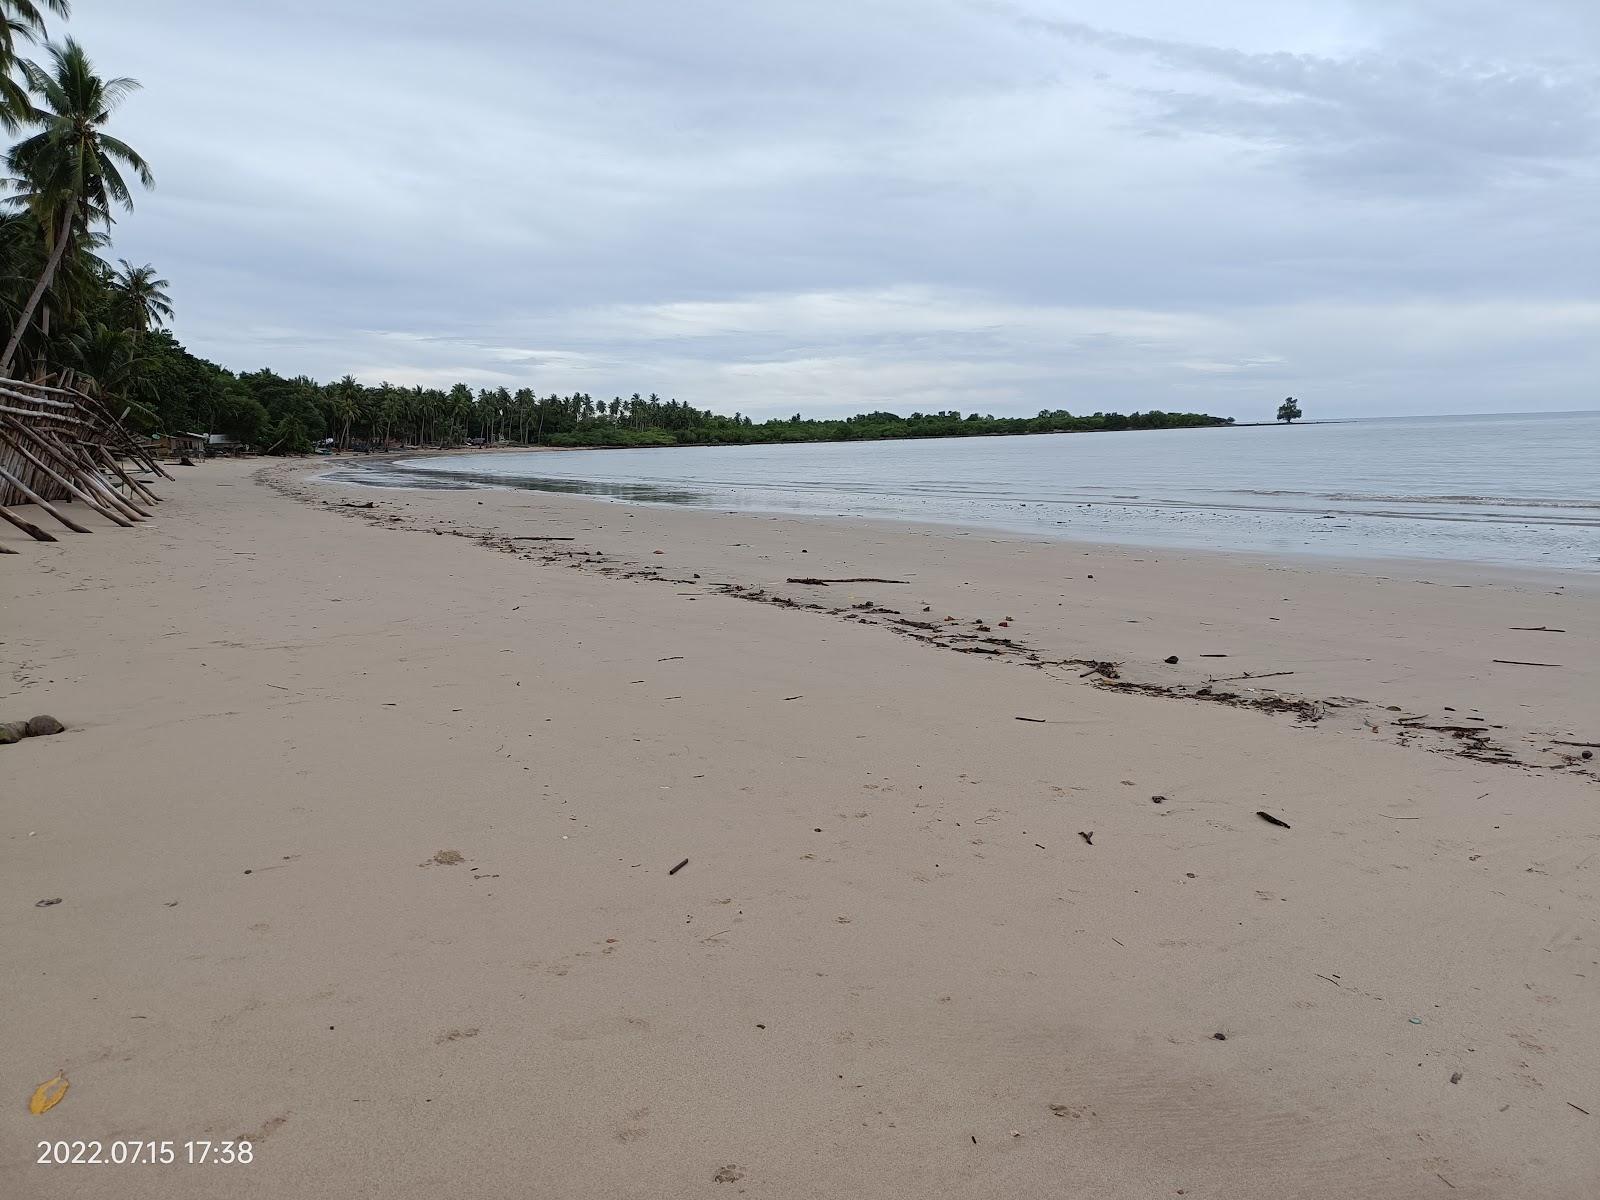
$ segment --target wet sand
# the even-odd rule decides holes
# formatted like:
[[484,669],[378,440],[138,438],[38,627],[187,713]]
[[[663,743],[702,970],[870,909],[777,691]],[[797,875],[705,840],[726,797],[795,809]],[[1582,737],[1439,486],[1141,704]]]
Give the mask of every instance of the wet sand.
[[[70,731],[1,748],[0,908],[5,924],[1,1194],[32,1196],[634,1196],[1589,1197],[1599,1176],[1596,971],[1597,778],[1572,741],[1600,741],[1600,609],[1592,580],[1415,567],[1258,561],[997,538],[961,530],[636,508],[518,492],[419,493],[324,487],[245,461],[185,470],[152,525],[32,547],[4,560],[5,719],[52,711]],[[250,1166],[33,1166],[37,1139],[239,1138],[257,1143]],[[72,1090],[43,1117],[26,1112],[27,1094],[64,1066]],[[907,579],[905,584],[790,584],[788,578]]]

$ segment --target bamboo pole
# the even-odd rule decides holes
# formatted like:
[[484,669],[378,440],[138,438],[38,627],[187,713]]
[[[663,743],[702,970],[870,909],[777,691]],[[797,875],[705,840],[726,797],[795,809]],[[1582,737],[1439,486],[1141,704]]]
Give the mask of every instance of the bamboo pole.
[[42,497],[25,483],[3,467],[0,467],[0,479],[9,483],[35,504],[62,524],[73,531],[87,534],[92,531],[64,515],[47,500]]
[[[97,512],[123,527],[132,527],[132,521],[109,507],[37,456],[14,436],[16,424],[8,419],[0,423],[0,444],[8,445],[36,468],[62,486],[72,495]],[[35,503],[42,503],[35,494],[29,494]]]
[[[170,481],[174,478],[162,468],[148,451],[135,440],[121,420],[104,402],[81,392],[76,392],[79,403],[102,420],[106,426],[119,435],[125,448],[130,452],[130,457],[136,462],[141,462],[155,474]],[[162,499],[152,494],[152,498],[158,502]]]
[[151,514],[133,501],[123,497],[107,483],[89,450],[91,442],[64,443],[48,437],[44,433],[34,432],[35,441],[44,445],[53,447],[60,458],[70,463],[76,463],[79,479],[92,493],[102,496],[115,509],[136,520],[148,519]]
[[54,542],[58,540],[55,536],[42,529],[21,517],[5,506],[0,506],[0,518],[20,529],[34,539],[39,541]]
[[[0,417],[0,429],[10,429],[11,437],[0,434],[0,438],[76,496],[114,521],[118,512],[127,508],[119,498],[111,497],[117,502],[109,504],[105,497],[111,494],[94,472],[86,471],[82,460],[70,445],[65,445],[12,419]],[[66,471],[65,475],[29,451],[27,446],[17,440],[18,436],[24,438],[43,454],[56,460],[56,465]],[[133,519],[141,519],[138,512],[126,512]]]
[[142,496],[151,503],[159,503],[161,499],[128,474],[104,444],[97,444],[95,448],[102,460],[119,476],[132,492]]

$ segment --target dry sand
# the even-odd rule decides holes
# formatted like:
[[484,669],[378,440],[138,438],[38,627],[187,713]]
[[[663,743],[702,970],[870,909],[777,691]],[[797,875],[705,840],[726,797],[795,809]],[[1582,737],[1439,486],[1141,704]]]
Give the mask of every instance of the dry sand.
[[[0,1195],[7,1197],[1217,1197],[1593,1197],[1600,1194],[1600,948],[1596,901],[1600,783],[1571,741],[1600,742],[1600,597],[1592,578],[1234,559],[998,538],[968,531],[635,508],[518,492],[408,493],[317,487],[246,461],[184,470],[151,525],[32,546],[0,559],[0,719],[54,712],[70,732],[0,748],[0,1073]],[[44,1139],[224,1139],[254,1141],[250,1166],[35,1166]],[[1283,672],[1260,683],[1216,682],[1234,704],[1118,692],[1118,683],[1196,691],[1210,678]],[[32,1117],[26,1097],[61,1067],[72,1085],[59,1107]],[[1315,721],[1247,708],[1277,687]],[[789,575],[909,579],[908,584],[787,585]],[[1116,682],[1059,664],[1119,660]],[[1414,724],[1500,727],[1461,738]]]

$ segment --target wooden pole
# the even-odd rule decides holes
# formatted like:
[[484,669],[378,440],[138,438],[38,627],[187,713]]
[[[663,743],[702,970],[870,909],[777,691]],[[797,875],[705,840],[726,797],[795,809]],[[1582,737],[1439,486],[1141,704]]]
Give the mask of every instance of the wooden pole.
[[[0,421],[0,444],[8,445],[39,470],[43,472],[88,506],[114,522],[124,527],[132,527],[132,522],[63,475],[39,458],[14,436],[16,426],[12,421]],[[37,497],[33,497],[38,504]]]
[[67,517],[20,479],[13,475],[3,467],[0,467],[0,479],[9,483],[35,504],[62,524],[73,531],[87,534],[92,531]]
[[22,518],[7,507],[0,506],[0,518],[20,529],[34,539],[39,541],[54,542],[58,540],[55,536]]
[[143,510],[118,496],[100,477],[98,465],[87,452],[88,443],[58,436],[53,431],[33,429],[18,421],[0,419],[0,426],[11,427],[14,436],[25,436],[41,453],[54,457],[61,466],[68,469],[91,494],[90,499],[102,498],[101,508],[110,503],[113,512],[121,511],[136,521],[146,515]]
[[97,444],[95,448],[101,458],[123,481],[128,487],[132,493],[142,496],[148,501],[154,503],[159,503],[161,498],[156,495],[133,478],[125,471],[117,460],[103,444]]
[[148,519],[151,515],[135,502],[120,495],[104,479],[96,462],[88,450],[89,442],[68,443],[46,438],[41,434],[36,434],[36,440],[53,446],[61,459],[76,465],[79,479],[91,492],[102,497],[114,510],[122,512],[134,520]]

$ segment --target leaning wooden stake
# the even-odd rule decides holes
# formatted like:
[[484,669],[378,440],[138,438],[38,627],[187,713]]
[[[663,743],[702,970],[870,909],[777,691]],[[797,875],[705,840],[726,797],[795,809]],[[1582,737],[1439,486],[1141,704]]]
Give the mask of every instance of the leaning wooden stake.
[[20,529],[36,541],[53,542],[59,540],[53,535],[21,517],[5,506],[0,506],[0,518]]
[[[115,520],[115,514],[128,507],[119,498],[105,499],[109,491],[93,469],[88,469],[72,447],[41,431],[30,428],[11,418],[0,419],[0,443],[8,444],[76,497],[92,507],[105,511],[108,518]],[[130,510],[126,515],[138,520],[139,514]]]
[[54,455],[63,462],[74,466],[79,481],[91,491],[103,497],[106,503],[135,520],[148,519],[151,514],[132,499],[122,497],[103,477],[92,449],[105,450],[99,442],[65,440],[53,431],[31,430],[21,426],[20,432],[27,433],[41,450]]
[[117,460],[104,445],[96,445],[95,449],[100,457],[111,470],[122,479],[132,493],[140,496],[152,503],[159,503],[161,499],[125,471]]
[[[69,444],[50,439],[43,439],[45,445],[51,446],[64,461],[75,465],[77,477],[82,485],[103,500],[104,504],[136,521],[150,518],[150,514],[132,500],[122,497],[101,475],[98,465],[83,444]],[[36,435],[36,440],[42,439],[42,435]]]
[[79,524],[62,513],[21,480],[0,466],[0,479],[10,484],[40,508],[71,530],[82,533],[91,533],[89,529]]
[[[40,458],[14,435],[15,426],[10,421],[0,423],[0,444],[8,446],[86,505],[115,523],[124,527],[132,527],[132,521],[124,516]],[[29,495],[37,503],[42,503],[35,493]]]

